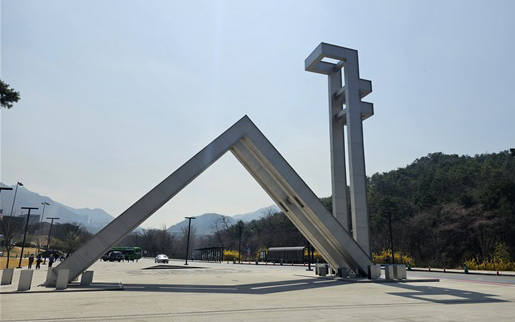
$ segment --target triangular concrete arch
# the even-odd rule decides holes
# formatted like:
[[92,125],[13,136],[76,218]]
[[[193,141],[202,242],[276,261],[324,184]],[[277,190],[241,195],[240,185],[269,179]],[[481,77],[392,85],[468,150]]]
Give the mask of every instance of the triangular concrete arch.
[[351,266],[350,268],[363,276],[368,276],[368,267],[373,264],[370,258],[343,227],[322,204],[316,196],[275,148],[260,131],[246,115],[189,160],[110,223],[83,246],[68,257],[65,261],[58,265],[48,277],[44,285],[55,286],[58,270],[69,269],[69,281],[73,280],[93,264],[108,250],[136,228],[223,155],[230,150],[269,195],[283,210],[288,217],[302,233],[316,248],[333,268]]

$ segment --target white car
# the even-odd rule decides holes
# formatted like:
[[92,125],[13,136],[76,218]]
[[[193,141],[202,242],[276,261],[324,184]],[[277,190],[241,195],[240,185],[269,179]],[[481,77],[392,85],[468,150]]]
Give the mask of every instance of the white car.
[[168,263],[169,261],[169,259],[167,255],[163,254],[160,254],[155,257],[155,263]]

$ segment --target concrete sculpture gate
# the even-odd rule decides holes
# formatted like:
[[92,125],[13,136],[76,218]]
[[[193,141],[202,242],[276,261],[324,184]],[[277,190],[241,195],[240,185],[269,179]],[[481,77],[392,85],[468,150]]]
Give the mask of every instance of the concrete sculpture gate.
[[[329,83],[329,111],[331,142],[331,162],[333,214],[348,232],[352,228],[353,237],[370,257],[370,234],[367,195],[362,121],[373,115],[373,104],[360,100],[372,91],[371,80],[360,79],[359,72],[358,55],[357,50],[321,43],[305,61],[305,70],[312,72],[328,75]],[[349,162],[350,196],[352,226],[349,220],[347,194],[347,188],[345,154],[344,126],[347,126]],[[345,86],[342,86],[342,68],[344,68]],[[323,61],[330,58],[334,63]]]
[[[361,276],[375,277],[375,266],[369,256],[369,242],[364,240],[368,235],[362,237],[359,212],[353,213],[357,215],[358,243],[350,234],[345,219],[337,218],[327,211],[316,196],[248,117],[246,115],[139,200],[111,222],[88,242],[50,272],[45,283],[48,286],[55,286],[59,270],[69,271],[68,281],[72,281],[100,258],[104,253],[130,233],[228,151],[232,153],[283,211],[299,230],[320,253],[333,268],[348,267]],[[317,52],[322,53],[321,46],[328,46],[322,43],[306,61],[307,67],[309,59],[315,57],[314,62],[310,68],[327,68],[326,63],[321,61]],[[341,113],[343,118],[351,119],[352,114]],[[351,97],[349,92],[345,92],[347,98]],[[337,203],[339,208],[344,203]]]

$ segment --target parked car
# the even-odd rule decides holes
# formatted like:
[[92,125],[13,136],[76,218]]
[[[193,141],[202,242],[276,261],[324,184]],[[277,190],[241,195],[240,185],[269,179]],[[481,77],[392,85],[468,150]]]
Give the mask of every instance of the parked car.
[[110,250],[109,252],[106,252],[103,256],[102,254],[101,260],[104,261],[109,261],[109,256],[111,252]]
[[155,263],[168,263],[169,261],[169,259],[167,255],[163,254],[159,254],[159,255],[155,257]]
[[118,261],[119,262],[124,260],[124,256],[123,256],[122,252],[118,251],[112,251],[109,255],[108,261],[109,260],[110,262],[114,261]]

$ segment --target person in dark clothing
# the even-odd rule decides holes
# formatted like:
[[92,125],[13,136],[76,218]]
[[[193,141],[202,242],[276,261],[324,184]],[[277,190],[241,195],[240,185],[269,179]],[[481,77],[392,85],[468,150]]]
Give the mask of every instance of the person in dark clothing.
[[40,269],[41,261],[42,263],[41,254],[38,254],[37,257],[36,261],[36,265],[35,269],[38,270],[36,269]]
[[28,269],[31,269],[32,265],[34,261],[34,254],[30,254],[29,258],[28,259]]
[[50,254],[49,258],[47,259],[49,260],[48,267],[52,267],[54,261],[54,257],[53,254]]

